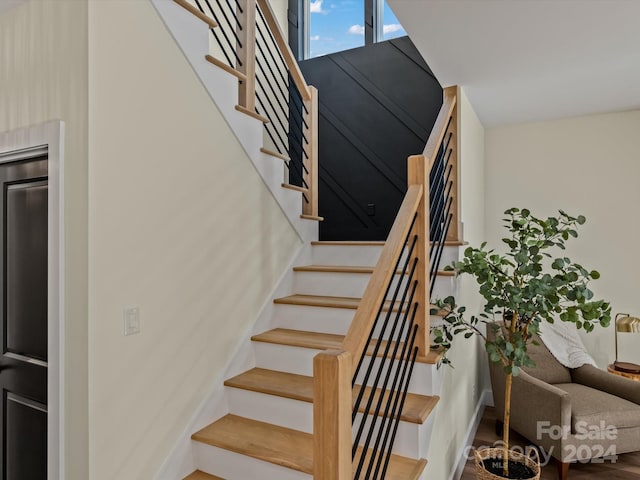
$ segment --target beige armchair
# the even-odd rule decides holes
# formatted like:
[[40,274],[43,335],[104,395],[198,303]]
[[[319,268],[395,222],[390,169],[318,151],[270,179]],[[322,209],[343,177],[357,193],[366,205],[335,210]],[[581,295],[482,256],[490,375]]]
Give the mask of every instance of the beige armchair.
[[[575,369],[568,369],[558,362],[539,339],[540,346],[530,345],[529,354],[536,363],[536,368],[526,369],[513,379],[510,427],[556,459],[560,480],[566,480],[570,463],[578,461],[608,461],[616,455],[640,450],[640,382],[617,376],[588,365]],[[504,408],[505,373],[501,366],[490,362],[490,372],[496,410],[500,424]],[[491,341],[493,337],[492,329],[487,329]]]

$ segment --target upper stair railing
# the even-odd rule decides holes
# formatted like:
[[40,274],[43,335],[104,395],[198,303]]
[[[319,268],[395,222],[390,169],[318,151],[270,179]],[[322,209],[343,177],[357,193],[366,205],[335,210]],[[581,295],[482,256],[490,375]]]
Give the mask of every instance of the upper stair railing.
[[444,100],[430,137],[423,153],[429,164],[430,178],[429,198],[430,226],[429,270],[430,278],[430,296],[434,292],[435,282],[440,265],[444,248],[447,241],[459,241],[461,232],[460,222],[459,183],[458,117],[457,87],[453,86],[444,89]]
[[209,62],[237,77],[239,82],[239,97],[236,109],[263,121],[265,132],[265,146],[261,151],[284,161],[287,171],[282,186],[302,192],[303,199],[302,212],[305,218],[318,219],[318,92],[314,87],[307,85],[270,5],[268,0],[173,0],[209,24],[211,32],[210,53],[205,57]]
[[408,189],[368,285],[340,350],[322,352],[314,358],[314,480],[384,479],[392,459],[392,450],[415,362],[430,353],[429,298],[443,246],[447,238],[451,239],[452,226],[457,225],[459,207],[457,134],[457,87],[445,89],[443,105],[423,154],[408,158]]

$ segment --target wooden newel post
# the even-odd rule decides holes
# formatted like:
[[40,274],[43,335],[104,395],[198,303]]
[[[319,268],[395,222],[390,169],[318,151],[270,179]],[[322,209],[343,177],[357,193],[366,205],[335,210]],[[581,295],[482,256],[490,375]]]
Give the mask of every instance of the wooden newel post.
[[306,167],[304,174],[305,181],[308,186],[309,192],[308,202],[303,201],[303,214],[318,217],[318,178],[319,174],[318,169],[318,91],[314,86],[309,86],[308,89],[310,96],[309,100],[303,101],[308,112],[305,116],[305,120],[307,124],[305,131],[308,142],[305,146],[306,158],[304,154],[302,159]]
[[314,420],[313,433],[314,449],[313,454],[314,480],[352,480],[352,460],[351,456],[352,438],[351,426],[352,398],[352,386],[351,382],[352,366],[351,353],[343,351],[326,351],[314,357],[314,395],[313,410]]
[[413,300],[419,304],[416,314],[415,321],[418,325],[417,342],[420,356],[425,356],[429,353],[430,343],[430,328],[429,313],[430,309],[429,288],[430,283],[429,274],[429,205],[429,172],[428,163],[424,155],[409,156],[408,163],[408,185],[423,185],[423,191],[422,197],[417,210],[417,216],[413,231],[419,235],[414,254],[418,259],[415,276],[419,283]]
[[239,86],[239,97],[238,101],[239,105],[246,108],[252,112],[255,112],[255,82],[256,60],[256,0],[239,0],[240,9],[237,10],[237,17],[240,25],[237,29],[238,40],[237,45],[237,51],[239,62],[235,69],[246,75],[246,80],[241,82]]

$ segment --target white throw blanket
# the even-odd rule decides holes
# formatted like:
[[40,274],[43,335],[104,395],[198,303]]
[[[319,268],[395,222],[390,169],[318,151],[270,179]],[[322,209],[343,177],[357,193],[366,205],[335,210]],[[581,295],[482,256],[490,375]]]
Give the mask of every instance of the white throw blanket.
[[540,324],[540,337],[549,350],[558,361],[567,368],[577,368],[586,364],[597,366],[592,357],[587,353],[584,345],[579,335],[576,327],[573,323],[557,320],[552,324],[543,320]]

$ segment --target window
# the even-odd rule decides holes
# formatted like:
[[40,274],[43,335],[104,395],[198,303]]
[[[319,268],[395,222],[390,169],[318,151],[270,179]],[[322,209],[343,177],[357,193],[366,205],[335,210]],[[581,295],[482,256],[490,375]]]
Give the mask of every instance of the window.
[[307,31],[308,35],[308,53],[305,58],[311,58],[365,45],[365,31],[363,23],[365,0],[309,0],[309,18]]
[[[289,0],[290,38],[294,52],[298,58],[303,59],[316,57],[406,35],[405,31],[385,0]],[[298,22],[290,22],[293,17]]]
[[407,35],[406,32],[385,0],[384,2],[382,14],[382,20],[379,24],[382,28],[382,40],[387,40]]

